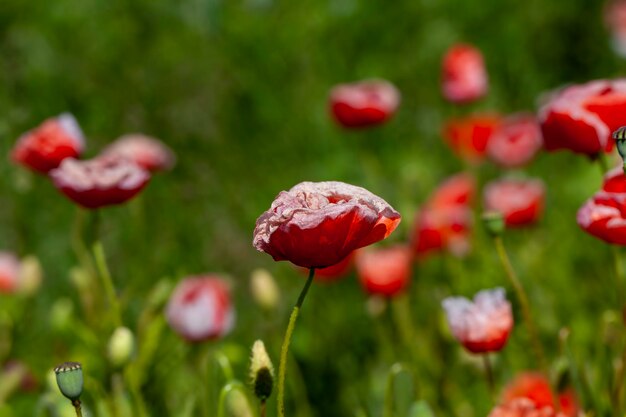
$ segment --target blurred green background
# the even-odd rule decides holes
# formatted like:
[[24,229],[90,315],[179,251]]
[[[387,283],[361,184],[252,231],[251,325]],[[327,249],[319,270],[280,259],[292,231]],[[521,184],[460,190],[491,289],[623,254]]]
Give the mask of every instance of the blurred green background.
[[[602,19],[603,2],[592,0],[543,0],[511,1],[425,0],[403,1],[364,0],[236,1],[97,0],[33,2],[2,0],[0,8],[0,153],[6,156],[19,135],[48,117],[67,111],[75,115],[87,136],[87,156],[92,156],[122,133],[141,132],[158,137],[174,149],[179,159],[174,171],[156,176],[138,200],[103,212],[104,244],[115,281],[125,300],[125,323],[134,327],[146,294],[162,276],[175,281],[188,274],[215,272],[229,275],[234,285],[239,323],[223,343],[231,350],[239,378],[245,379],[246,351],[256,338],[264,338],[276,363],[289,309],[303,283],[302,275],[285,263],[277,264],[251,246],[254,223],[278,192],[304,180],[339,180],[362,186],[384,198],[404,215],[403,223],[389,241],[407,241],[415,212],[441,179],[464,168],[440,138],[441,125],[447,118],[479,111],[513,112],[536,109],[539,95],[562,84],[620,76],[626,66],[611,50]],[[571,327],[575,354],[593,369],[603,344],[599,332],[602,313],[616,306],[607,247],[577,229],[575,211],[600,185],[600,170],[583,157],[562,153],[541,155],[526,171],[545,180],[548,189],[546,217],[535,229],[511,232],[506,238],[514,263],[526,284],[551,360],[560,356],[557,333],[562,326]],[[299,362],[312,411],[288,401],[288,411],[297,416],[347,416],[360,408],[379,416],[384,378],[389,365],[406,353],[385,356],[383,346],[364,307],[365,299],[354,276],[336,284],[315,286],[309,295],[293,343],[293,355]],[[30,175],[3,157],[0,166],[0,249],[39,256],[45,271],[44,287],[15,324],[12,356],[29,364],[39,378],[73,351],[81,351],[79,338],[49,330],[50,306],[62,296],[76,301],[76,292],[67,275],[76,261],[70,245],[70,230],[77,209],[40,176]],[[477,226],[473,254],[461,261],[443,255],[416,265],[410,305],[421,337],[420,395],[443,415],[484,416],[490,408],[480,369],[469,363],[443,327],[439,301],[451,293],[469,296],[479,289],[507,284],[489,241]],[[328,117],[327,94],[334,84],[375,77],[390,79],[402,92],[402,102],[396,117],[383,127],[355,132],[341,129]],[[188,378],[187,347],[166,329],[143,391],[154,415],[176,415],[186,397],[197,390]],[[441,55],[455,42],[471,42],[483,51],[491,80],[487,99],[466,108],[445,103],[439,89]],[[249,272],[258,266],[271,270],[283,291],[282,310],[270,318],[250,301],[248,285]],[[517,371],[535,366],[527,355],[524,334],[516,330],[500,361],[498,380],[503,383]],[[37,401],[36,393],[12,398],[15,415],[30,415]],[[499,176],[501,170],[486,163],[479,171],[481,183]],[[390,316],[377,323],[392,341],[399,337]]]

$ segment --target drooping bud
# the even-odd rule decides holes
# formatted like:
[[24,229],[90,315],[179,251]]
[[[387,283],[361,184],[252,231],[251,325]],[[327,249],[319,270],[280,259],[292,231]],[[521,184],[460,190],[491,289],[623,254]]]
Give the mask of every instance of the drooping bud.
[[131,358],[134,350],[135,341],[134,340],[134,336],[131,330],[126,327],[117,327],[113,333],[109,341],[107,348],[107,353],[111,364],[116,368],[120,368],[127,364]]
[[251,407],[248,399],[242,391],[238,389],[233,389],[229,394],[227,399],[227,403],[228,415],[235,417],[255,417]]
[[273,387],[274,375],[274,371],[272,363],[268,355],[263,342],[258,340],[253,344],[250,368],[250,374],[254,392],[261,402],[265,402],[270,397]]
[[496,237],[501,236],[505,229],[505,224],[504,217],[502,213],[497,211],[490,211],[483,213],[482,218],[484,227],[488,234],[492,237]]
[[66,362],[54,368],[57,384],[61,392],[66,398],[70,399],[73,403],[79,400],[83,390],[83,376],[81,364],[76,362]]
[[274,310],[278,305],[280,297],[280,291],[272,275],[265,269],[258,268],[252,271],[250,279],[250,289],[253,297],[259,306],[268,311]]
[[613,132],[612,136],[616,143],[616,148],[617,146],[618,151],[624,162],[624,171],[626,174],[626,126],[622,126]]

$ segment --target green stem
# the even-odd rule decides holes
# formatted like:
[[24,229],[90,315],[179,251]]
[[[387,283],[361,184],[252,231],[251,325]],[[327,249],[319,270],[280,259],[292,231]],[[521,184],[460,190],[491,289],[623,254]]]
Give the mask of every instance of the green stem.
[[487,383],[490,394],[493,400],[495,401],[495,383],[492,365],[488,353],[484,353],[482,356]]
[[228,382],[235,379],[234,377],[234,373],[231,366],[230,362],[226,356],[218,350],[215,354],[215,360],[219,365],[221,369],[225,379]]
[[261,401],[260,406],[259,413],[260,417],[266,417],[266,403],[265,401]]
[[404,365],[400,363],[395,363],[390,369],[387,379],[385,398],[384,400],[383,417],[393,417],[394,413],[395,384],[395,380],[398,375],[403,372],[407,373],[413,377],[411,370]]
[[621,260],[620,261],[619,248],[615,245],[610,245],[611,254],[613,262],[613,266],[615,278],[615,282],[618,302],[618,310],[621,311],[624,306],[624,293],[622,279],[623,274]]
[[99,274],[102,280],[105,293],[110,307],[112,311],[114,323],[116,327],[120,327],[122,323],[119,303],[115,292],[115,288],[113,282],[110,272],[107,266],[102,242],[98,241],[93,245],[93,252]]
[[80,400],[76,400],[72,402],[72,403],[75,409],[76,415],[78,417],[82,417],[82,413],[81,404]]
[[278,417],[284,417],[285,413],[284,406],[285,382],[287,359],[290,341],[295,327],[296,321],[305,298],[314,277],[315,269],[311,268],[309,272],[309,276],[304,286],[292,311],[283,341],[281,349],[281,354],[279,366],[277,402],[278,400]]
[[535,355],[541,369],[545,371],[547,368],[546,361],[536,328],[532,315],[529,301],[525,291],[514,270],[502,240],[501,236],[495,236],[494,241],[498,255],[506,273],[506,275],[514,289],[521,306],[523,315],[527,328]]
[[587,409],[598,410],[594,395],[584,374],[584,370],[580,370],[569,345],[570,330],[566,328],[562,328],[559,333],[559,339],[561,344],[561,348],[568,362],[570,374],[574,388],[582,402],[583,409]]

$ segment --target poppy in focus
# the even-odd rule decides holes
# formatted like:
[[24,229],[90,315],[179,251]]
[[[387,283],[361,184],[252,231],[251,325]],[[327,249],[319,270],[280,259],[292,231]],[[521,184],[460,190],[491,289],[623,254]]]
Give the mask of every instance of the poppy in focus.
[[401,217],[387,202],[363,188],[340,182],[303,182],[286,191],[282,191],[273,202],[270,208],[257,219],[252,243],[256,249],[269,254],[277,261],[287,260],[298,266],[309,268],[322,268],[337,264],[355,250],[386,238],[399,224]]

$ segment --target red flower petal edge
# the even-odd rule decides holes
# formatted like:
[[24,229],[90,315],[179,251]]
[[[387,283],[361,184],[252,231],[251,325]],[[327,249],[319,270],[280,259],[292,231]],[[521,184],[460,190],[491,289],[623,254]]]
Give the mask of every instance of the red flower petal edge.
[[321,268],[337,264],[354,250],[374,243],[387,237],[399,224],[401,217],[387,202],[363,188],[340,182],[303,182],[286,191],[282,191],[276,198],[269,209],[257,219],[253,240],[253,244],[257,250],[270,254],[276,261],[287,260],[299,266],[310,268]]

